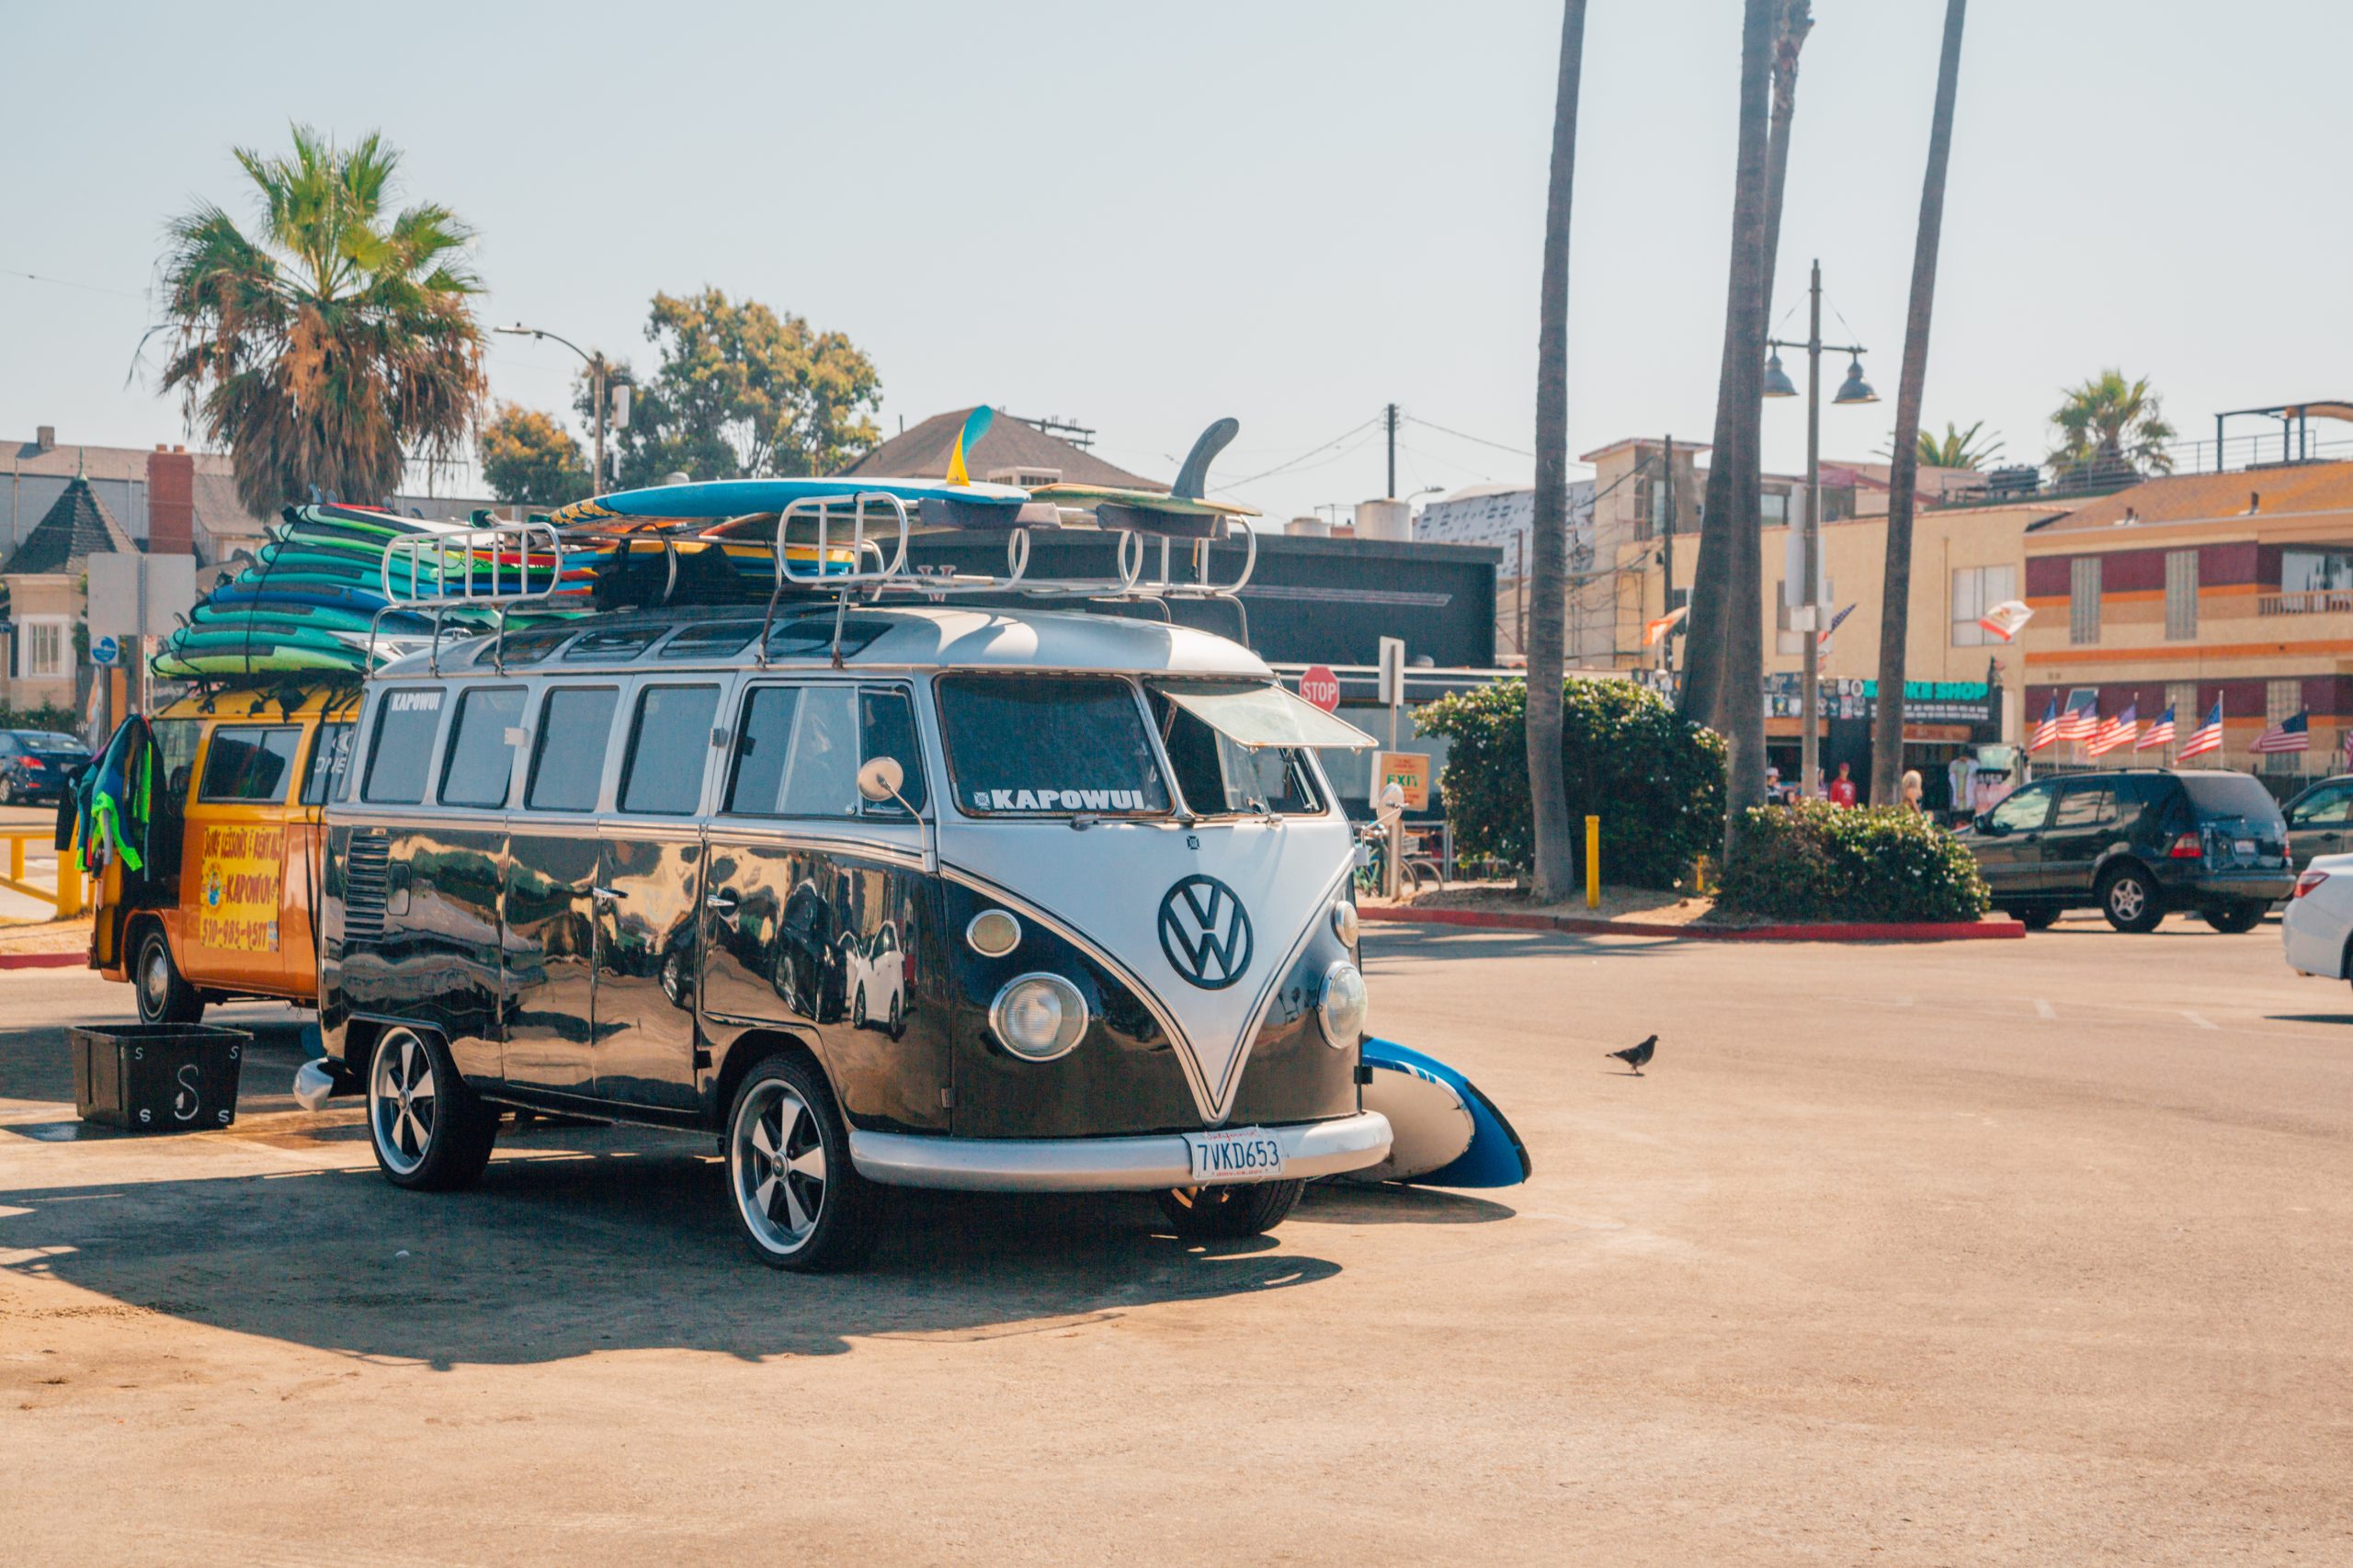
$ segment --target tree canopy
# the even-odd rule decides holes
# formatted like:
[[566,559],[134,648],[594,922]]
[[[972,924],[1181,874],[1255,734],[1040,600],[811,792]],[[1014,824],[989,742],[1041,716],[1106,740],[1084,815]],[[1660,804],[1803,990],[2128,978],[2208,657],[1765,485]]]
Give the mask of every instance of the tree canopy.
[[446,208],[430,202],[393,211],[393,185],[401,155],[373,132],[344,149],[309,127],[291,127],[291,157],[234,151],[254,190],[256,222],[244,228],[222,207],[207,201],[171,222],[162,271],[165,320],[151,330],[169,344],[159,386],[181,394],[190,426],[230,451],[241,499],[264,515],[317,489],[347,500],[377,502],[396,492],[409,459],[450,459],[461,453],[483,394],[483,336],[471,303],[480,286],[463,254],[472,233]]
[[1963,430],[1949,420],[1941,437],[1924,427],[1917,434],[1917,460],[1924,466],[1980,471],[2002,452],[2005,443],[1997,437],[1984,431],[1984,421],[1978,421]]
[[[815,330],[802,316],[779,312],[756,301],[732,301],[721,290],[707,288],[691,295],[655,295],[645,331],[660,356],[651,378],[620,373],[633,387],[630,426],[618,435],[622,485],[657,484],[667,472],[682,472],[697,479],[825,475],[846,466],[880,441],[880,432],[870,416],[880,404],[880,379],[870,358],[843,334]],[[584,382],[580,395],[584,415],[589,394]]]
[[505,402],[483,429],[478,448],[484,479],[495,498],[505,503],[549,508],[563,506],[594,493],[592,479],[580,443],[544,412]]
[[2177,433],[2163,417],[2160,402],[2146,378],[2128,381],[2120,369],[2109,367],[2075,388],[2063,389],[2063,403],[2050,417],[2057,437],[2048,459],[2056,477],[2126,478],[2143,472],[2169,473],[2175,464],[2166,446]]

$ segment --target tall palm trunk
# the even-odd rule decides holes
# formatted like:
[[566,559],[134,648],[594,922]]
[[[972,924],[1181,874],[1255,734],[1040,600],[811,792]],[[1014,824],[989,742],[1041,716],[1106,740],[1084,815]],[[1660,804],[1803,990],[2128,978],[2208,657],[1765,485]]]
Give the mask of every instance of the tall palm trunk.
[[1717,452],[1712,461],[1725,467],[1724,505],[1728,518],[1721,702],[1728,747],[1726,853],[1737,848],[1745,809],[1763,801],[1765,760],[1762,695],[1762,606],[1759,577],[1761,387],[1768,307],[1766,294],[1770,57],[1783,0],[1746,0],[1743,37],[1739,130]]
[[[1729,510],[1729,470],[1723,465],[1733,409],[1720,378],[1715,444],[1702,510],[1700,535],[1684,638],[1687,650],[1680,710],[1685,716],[1722,732],[1725,725],[1722,671],[1727,632],[1725,611],[1733,591],[1728,574],[1736,568],[1728,538],[1736,527]],[[1768,136],[1767,207],[1763,292],[1768,312],[1775,274],[1799,53],[1813,23],[1810,0],[1785,0],[1777,22],[1772,63],[1772,117]]]
[[1565,0],[1541,272],[1536,413],[1535,483],[1526,704],[1526,736],[1533,811],[1532,892],[1540,903],[1566,898],[1575,880],[1562,750],[1568,523],[1566,461],[1566,317],[1569,237],[1586,0]]
[[1903,718],[1919,426],[1966,0],[1949,0],[1920,208],[1892,455],[1881,640],[1872,735],[1871,802],[1893,805],[1899,798],[1903,762]]

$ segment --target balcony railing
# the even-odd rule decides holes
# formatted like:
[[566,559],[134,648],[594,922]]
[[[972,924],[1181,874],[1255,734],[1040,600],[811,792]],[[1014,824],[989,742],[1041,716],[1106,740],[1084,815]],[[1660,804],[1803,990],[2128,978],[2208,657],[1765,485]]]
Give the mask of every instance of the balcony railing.
[[2283,592],[2258,596],[2257,613],[2259,617],[2347,612],[2353,612],[2353,588]]

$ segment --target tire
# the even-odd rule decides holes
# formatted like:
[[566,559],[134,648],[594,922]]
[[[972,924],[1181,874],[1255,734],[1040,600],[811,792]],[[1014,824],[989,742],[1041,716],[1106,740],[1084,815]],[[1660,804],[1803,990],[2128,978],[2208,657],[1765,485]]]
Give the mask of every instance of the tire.
[[0,806],[9,806],[17,803],[15,786],[12,776],[0,774]]
[[142,926],[131,971],[140,1019],[144,1024],[194,1024],[201,1018],[205,1004],[176,968],[167,938],[161,926],[149,921]]
[[870,1252],[878,1232],[879,1193],[855,1172],[842,1119],[822,1073],[802,1057],[779,1054],[755,1065],[735,1093],[724,1142],[728,1189],[753,1255],[772,1267],[800,1272],[820,1272],[852,1267]]
[[865,987],[862,983],[858,986],[852,1006],[852,1024],[854,1028],[864,1028],[868,1022],[868,1014]]
[[2045,906],[2007,910],[2004,913],[2018,920],[2029,931],[2048,930],[2059,918],[2061,912],[2057,907]]
[[2161,894],[2146,872],[2131,865],[2112,872],[2102,880],[2099,889],[2100,908],[2113,929],[2131,934],[2145,934],[2155,929],[2165,914]]
[[1279,1181],[1174,1189],[1154,1194],[1163,1213],[1178,1236],[1194,1239],[1238,1239],[1260,1234],[1276,1227],[1289,1215],[1303,1190],[1303,1180]]
[[902,1038],[904,1029],[904,998],[902,993],[893,993],[892,999],[889,1018],[889,1035],[894,1040]]
[[465,1086],[439,1037],[404,1027],[393,1027],[380,1036],[370,1054],[367,1081],[368,1116],[371,1142],[382,1175],[395,1186],[415,1190],[451,1191],[475,1184],[487,1165],[497,1132],[497,1115]]
[[2203,917],[2216,931],[2225,934],[2242,934],[2253,929],[2262,922],[2268,906],[2256,901],[2240,901],[2228,904],[2211,907],[2201,912]]

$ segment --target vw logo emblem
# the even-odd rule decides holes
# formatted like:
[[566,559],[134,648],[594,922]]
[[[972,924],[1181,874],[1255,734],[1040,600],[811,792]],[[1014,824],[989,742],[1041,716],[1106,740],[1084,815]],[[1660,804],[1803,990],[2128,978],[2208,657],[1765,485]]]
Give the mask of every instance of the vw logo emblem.
[[1237,982],[1248,968],[1253,955],[1253,931],[1246,913],[1233,890],[1213,877],[1194,873],[1176,881],[1162,898],[1158,915],[1158,935],[1165,955],[1176,972],[1192,984],[1206,989],[1222,989]]

